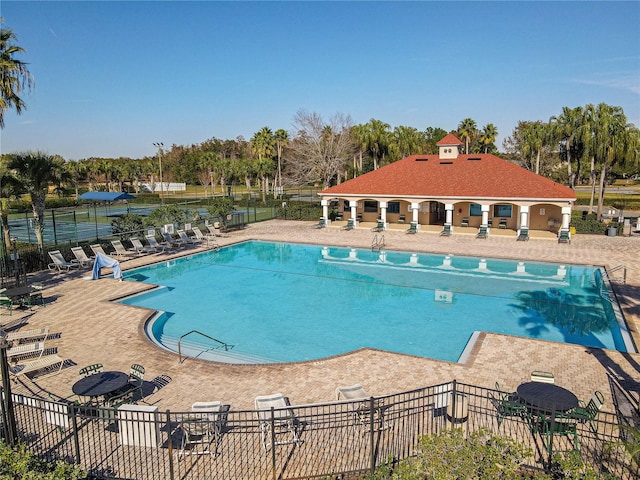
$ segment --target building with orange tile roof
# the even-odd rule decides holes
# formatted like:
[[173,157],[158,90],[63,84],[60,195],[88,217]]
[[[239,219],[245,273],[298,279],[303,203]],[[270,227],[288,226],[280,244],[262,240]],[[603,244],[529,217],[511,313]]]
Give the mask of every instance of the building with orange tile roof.
[[402,223],[411,221],[419,225],[441,225],[473,227],[490,226],[516,230],[525,229],[554,231],[569,230],[572,206],[576,199],[573,190],[491,154],[461,154],[462,143],[454,134],[448,134],[438,143],[439,153],[430,155],[412,155],[368,173],[321,191],[324,219],[331,218],[330,213],[340,213],[346,218],[375,222],[380,219],[386,225],[390,222]]

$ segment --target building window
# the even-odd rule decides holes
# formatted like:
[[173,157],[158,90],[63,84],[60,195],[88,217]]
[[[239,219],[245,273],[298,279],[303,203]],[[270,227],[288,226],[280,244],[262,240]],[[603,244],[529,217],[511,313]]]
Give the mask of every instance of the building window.
[[504,217],[511,218],[512,214],[512,205],[508,204],[496,204],[498,205],[494,205],[494,217]]
[[471,205],[470,203],[469,214],[471,216],[482,216],[482,209],[480,204],[478,204],[472,203]]
[[398,214],[400,213],[400,202],[388,202],[387,211],[387,213]]
[[379,202],[375,201],[366,200],[365,202],[364,200],[364,212],[367,213],[367,212],[372,213],[377,213],[378,211],[378,203]]

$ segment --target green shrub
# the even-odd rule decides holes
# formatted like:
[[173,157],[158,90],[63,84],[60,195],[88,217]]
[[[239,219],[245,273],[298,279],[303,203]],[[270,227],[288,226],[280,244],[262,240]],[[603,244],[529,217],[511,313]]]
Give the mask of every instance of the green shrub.
[[34,454],[28,451],[24,445],[19,445],[12,449],[0,439],[0,479],[7,480],[77,480],[89,478],[84,470],[78,466],[71,465],[62,461],[50,462],[37,458]]
[[143,228],[143,217],[139,215],[129,213],[113,219],[111,223],[113,234],[121,234],[121,238],[127,240],[132,236],[136,236]]

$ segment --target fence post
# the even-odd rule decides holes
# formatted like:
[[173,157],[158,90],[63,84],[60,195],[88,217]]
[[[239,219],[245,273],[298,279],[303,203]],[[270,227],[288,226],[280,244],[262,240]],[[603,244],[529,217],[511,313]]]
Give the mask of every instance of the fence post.
[[77,246],[78,244],[78,228],[77,223],[76,212],[74,209],[73,214],[74,225],[75,237],[75,242]]
[[[57,239],[56,225],[55,218],[55,212],[52,208],[51,213],[52,219],[53,233],[54,239],[54,243],[57,247],[58,244]],[[43,221],[45,220],[43,219],[42,219]]]
[[168,447],[169,465],[170,479],[173,480],[174,478],[174,467],[172,442],[172,438],[171,433],[173,430],[171,424],[170,414],[170,410],[166,410],[166,422],[168,434]]
[[370,397],[369,402],[369,413],[370,435],[370,470],[371,474],[375,473],[376,464],[375,441],[374,434],[375,430],[374,425],[374,397]]
[[81,463],[80,450],[78,428],[77,419],[77,415],[78,411],[73,403],[69,405],[71,413],[71,419],[73,431],[73,441],[76,459],[75,463],[79,465]]
[[93,204],[94,208],[94,220],[96,236],[96,243],[100,243],[99,238],[98,226],[97,217],[97,209],[95,201]]
[[271,454],[272,466],[272,474],[273,480],[277,480],[276,469],[276,456],[275,449],[276,445],[275,436],[275,411],[272,405],[271,410],[270,426],[271,432],[271,448],[272,456]]

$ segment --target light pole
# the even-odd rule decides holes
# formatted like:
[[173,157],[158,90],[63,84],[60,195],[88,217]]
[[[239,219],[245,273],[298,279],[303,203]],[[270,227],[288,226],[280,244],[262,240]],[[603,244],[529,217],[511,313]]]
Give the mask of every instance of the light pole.
[[163,150],[164,144],[161,142],[154,142],[153,145],[158,148],[159,168],[160,179],[161,187],[161,202],[163,206],[164,204],[164,186],[163,181],[162,164],[162,160]]

